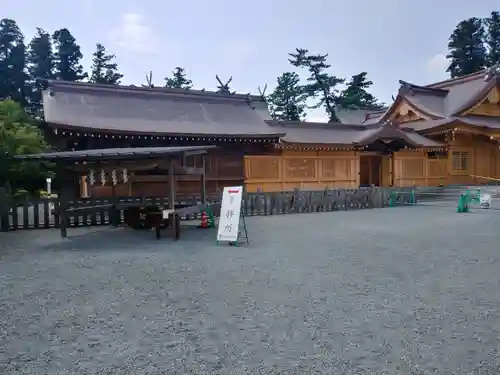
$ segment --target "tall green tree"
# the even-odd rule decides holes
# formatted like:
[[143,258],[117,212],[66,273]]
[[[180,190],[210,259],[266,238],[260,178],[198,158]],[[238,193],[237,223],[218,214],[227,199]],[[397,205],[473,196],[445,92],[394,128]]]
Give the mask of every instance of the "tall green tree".
[[30,90],[28,94],[29,96],[29,105],[33,110],[37,111],[42,108],[42,92],[45,87],[44,79],[45,80],[54,78],[54,57],[52,49],[52,41],[49,33],[40,28],[37,28],[37,32],[29,44],[27,59],[27,67]]
[[103,84],[111,84],[118,85],[123,77],[123,76],[118,70],[118,66],[116,62],[114,62],[115,56],[114,54],[107,53],[106,49],[102,44],[98,43],[96,46],[96,50],[93,54],[93,60],[91,69],[90,82],[94,83]]
[[307,97],[308,95],[300,84],[300,79],[297,73],[293,72],[286,72],[277,78],[277,85],[274,91],[266,98],[270,108],[271,116],[276,120],[299,121],[303,120],[305,116],[306,104]]
[[5,18],[0,21],[0,98],[11,98],[20,103],[25,104],[26,97],[25,93],[27,76],[25,67],[26,63],[26,50],[24,42],[24,37],[17,24],[14,20]]
[[36,185],[37,180],[43,187],[43,181],[46,177],[42,172],[40,163],[27,163],[15,162],[9,157],[17,155],[43,152],[48,148],[39,129],[36,125],[36,121],[29,115],[19,103],[9,99],[0,101],[0,185],[10,184],[14,187],[28,187]]
[[490,16],[484,20],[486,27],[486,39],[485,37],[487,48],[487,62],[489,66],[491,66],[500,63],[500,12],[497,11],[493,11]]
[[67,81],[78,81],[88,77],[87,73],[84,73],[83,68],[80,61],[83,57],[80,47],[68,29],[64,28],[54,32],[52,36],[55,52],[55,78]]
[[450,59],[450,64],[447,70],[450,74],[452,78],[458,77],[476,72],[486,67],[487,63],[487,57],[486,48],[484,44],[485,32],[482,20],[478,18],[470,18],[459,23],[449,38],[447,59]]
[[336,112],[336,108],[339,103],[340,99],[339,91],[337,86],[345,81],[344,80],[328,73],[327,70],[331,67],[327,62],[328,54],[322,55],[316,55],[310,54],[308,50],[297,48],[295,53],[290,53],[289,61],[293,66],[307,69],[309,73],[307,80],[307,84],[303,86],[305,90],[311,98],[319,98],[318,102],[311,108],[319,108],[324,106],[326,112],[329,118],[329,122],[339,122]]
[[374,83],[367,78],[367,72],[362,72],[352,76],[346,84],[346,88],[341,91],[340,100],[340,106],[349,109],[358,109],[362,108],[373,109],[378,109],[383,107],[372,94],[367,91]]
[[172,77],[165,77],[165,87],[172,88],[187,89],[191,89],[192,87],[192,81],[186,77],[185,69],[184,69],[180,67],[176,67],[172,73]]

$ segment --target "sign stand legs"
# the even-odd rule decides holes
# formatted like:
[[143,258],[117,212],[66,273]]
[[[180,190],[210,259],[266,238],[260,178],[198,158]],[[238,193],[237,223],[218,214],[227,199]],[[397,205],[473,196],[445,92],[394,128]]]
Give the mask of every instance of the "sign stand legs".
[[243,226],[242,230],[239,230],[238,234],[238,238],[237,241],[228,242],[230,246],[239,246],[240,243],[244,241],[248,244],[249,244],[249,239],[248,234],[245,217],[244,218],[243,212],[241,212],[240,217],[240,222],[242,222]]

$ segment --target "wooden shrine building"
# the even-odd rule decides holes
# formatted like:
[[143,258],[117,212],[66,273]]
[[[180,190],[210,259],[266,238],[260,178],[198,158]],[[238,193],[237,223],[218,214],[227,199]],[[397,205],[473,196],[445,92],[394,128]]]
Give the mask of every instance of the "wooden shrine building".
[[[438,185],[484,183],[471,175],[500,178],[500,69],[492,68],[471,75],[423,86],[400,81],[400,88],[394,102],[388,107],[378,111],[359,110],[340,113],[341,123],[284,122],[271,120],[265,101],[259,96],[177,89],[116,86],[50,81],[43,97],[45,119],[50,131],[46,131],[49,142],[59,150],[78,150],[129,147],[157,147],[217,145],[206,157],[206,173],[207,193],[212,195],[224,186],[245,184],[248,191],[279,191],[296,189],[350,188],[369,185],[384,186],[434,186]],[[116,186],[117,195],[161,195],[165,190],[166,179],[152,170],[131,175],[128,184]],[[177,177],[176,188],[180,195],[197,193],[197,181],[190,175]],[[105,196],[111,193],[110,186],[89,186],[84,176],[80,184],[80,195],[85,196]],[[200,167],[201,160],[195,156],[183,161],[184,166]]]
[[[209,151],[205,158],[207,195],[215,194],[222,186],[242,185],[245,179],[244,154],[262,154],[273,150],[281,135],[266,123],[261,115],[263,105],[268,116],[267,105],[257,96],[178,89],[136,87],[103,85],[57,81],[49,81],[43,95],[44,117],[49,128],[46,134],[49,142],[59,151],[136,147],[165,147],[215,145],[220,147]],[[167,189],[166,176],[153,170],[132,173],[126,184],[120,183],[115,188],[116,195],[161,196]],[[197,194],[199,190],[197,176],[185,175],[176,177],[176,190],[180,196]],[[83,176],[80,182],[80,196],[111,196],[111,184],[89,186],[87,180],[88,176]],[[181,162],[184,167],[201,168],[202,157],[192,156]]]
[[419,135],[416,131],[400,129],[389,123],[373,125],[299,122],[281,122],[267,121],[276,131],[286,133],[280,144],[275,147],[274,154],[262,155],[249,155],[245,157],[247,178],[246,183],[247,191],[274,191],[299,189],[312,190],[331,188],[356,188],[360,186],[389,186],[400,184],[401,168],[401,157],[407,156],[411,158],[429,152],[435,153],[445,149],[443,144]]
[[327,187],[357,187],[361,185],[394,186],[433,186],[440,185],[485,183],[486,180],[472,176],[500,178],[500,70],[495,67],[470,75],[425,86],[420,86],[400,81],[400,88],[392,105],[379,111],[362,110],[339,114],[344,123],[325,124],[302,122],[267,122],[278,132],[286,133],[274,155],[246,156],[247,188],[250,192],[259,189],[266,191],[295,189],[321,189]]

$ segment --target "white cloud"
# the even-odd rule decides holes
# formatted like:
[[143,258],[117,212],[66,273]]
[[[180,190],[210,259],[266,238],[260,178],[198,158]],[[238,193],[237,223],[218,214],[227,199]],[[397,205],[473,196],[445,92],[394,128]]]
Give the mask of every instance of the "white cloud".
[[153,28],[149,26],[147,21],[141,14],[132,12],[123,14],[122,15],[119,23],[115,28],[111,30],[110,37],[113,43],[118,47],[129,52],[152,54],[158,52],[159,44],[159,39]]
[[433,73],[440,73],[445,72],[449,65],[449,61],[446,57],[446,53],[440,53],[435,55],[426,62],[426,66],[429,71]]

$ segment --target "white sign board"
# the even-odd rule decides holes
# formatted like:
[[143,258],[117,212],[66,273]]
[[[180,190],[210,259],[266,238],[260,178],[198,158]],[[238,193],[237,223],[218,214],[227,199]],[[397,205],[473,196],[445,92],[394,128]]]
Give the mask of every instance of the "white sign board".
[[236,242],[238,238],[240,219],[243,186],[236,186],[234,187],[225,187],[223,191],[220,216],[217,235],[217,241],[223,241]]
[[492,200],[492,196],[489,194],[481,194],[480,197],[480,207],[485,209],[489,209],[491,206]]

